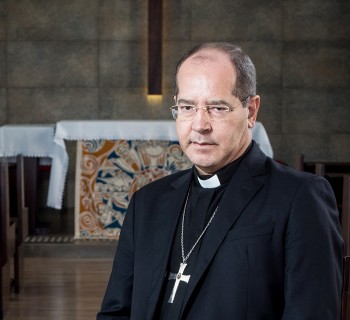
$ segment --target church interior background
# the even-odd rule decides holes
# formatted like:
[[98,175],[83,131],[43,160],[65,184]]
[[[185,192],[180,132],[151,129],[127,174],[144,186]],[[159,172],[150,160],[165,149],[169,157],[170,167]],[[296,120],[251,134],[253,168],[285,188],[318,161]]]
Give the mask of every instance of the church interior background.
[[[214,40],[236,42],[251,56],[257,68],[259,93],[262,101],[258,119],[265,127],[274,152],[274,158],[294,167],[296,157],[302,153],[307,161],[350,162],[350,109],[347,104],[350,99],[350,3],[344,0],[310,0],[306,1],[278,0],[259,1],[157,0],[142,1],[102,0],[46,1],[42,0],[12,1],[0,1],[0,125],[53,125],[62,120],[154,120],[165,121],[172,120],[168,108],[172,103],[174,69],[177,61],[186,50],[204,41]],[[99,145],[107,142],[90,141],[94,146],[74,141],[66,141],[69,163],[61,210],[47,207],[46,202],[49,175],[46,166],[38,170],[38,200],[37,223],[34,232],[38,234],[60,233],[73,235],[75,231],[76,181],[77,170],[86,175],[88,170],[77,163],[81,148],[95,148],[105,155],[97,160],[102,162],[103,169],[96,173],[99,177],[90,188],[95,188],[97,200],[102,218],[106,224],[122,224],[123,215],[112,221],[107,209],[119,205],[123,214],[126,205],[123,197],[109,198],[110,191],[103,182],[111,178],[119,180],[113,186],[123,190],[123,183],[127,183],[138,169],[147,169],[147,147],[143,146],[143,155],[135,155],[134,142],[124,141],[137,164],[124,175],[116,169],[131,165],[119,162],[115,149]],[[152,161],[163,162],[157,167],[161,172],[147,173],[160,176],[173,171],[177,164],[180,169],[189,165],[185,159],[175,157],[172,142],[168,145],[162,144],[160,156],[153,156]],[[87,215],[80,219],[91,228],[82,232],[98,232],[92,216]],[[89,195],[80,196],[80,205],[87,206]],[[109,175],[113,163],[115,178]]]

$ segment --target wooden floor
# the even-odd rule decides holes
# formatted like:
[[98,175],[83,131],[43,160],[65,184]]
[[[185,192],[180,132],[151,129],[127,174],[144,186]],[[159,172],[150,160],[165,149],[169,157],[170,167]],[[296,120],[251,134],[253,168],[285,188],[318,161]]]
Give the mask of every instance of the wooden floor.
[[13,299],[11,303],[10,309],[4,319],[10,320],[91,320],[95,319],[104,293],[112,265],[112,259],[79,258],[35,257],[27,257],[25,260],[26,274],[24,291],[17,295],[13,295]]

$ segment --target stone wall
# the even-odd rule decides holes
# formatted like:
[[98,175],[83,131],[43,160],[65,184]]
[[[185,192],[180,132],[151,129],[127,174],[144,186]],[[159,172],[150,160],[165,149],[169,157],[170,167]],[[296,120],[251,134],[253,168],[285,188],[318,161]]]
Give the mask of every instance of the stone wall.
[[276,157],[293,166],[296,154],[303,153],[307,160],[350,161],[350,69],[350,2],[346,0],[254,0],[163,0],[163,98],[152,102],[147,97],[147,0],[0,0],[0,124],[43,123],[54,123],[60,120],[97,119],[170,119],[168,108],[172,102],[174,66],[183,52],[199,42],[210,40],[224,40],[236,42],[251,56],[256,65],[258,74],[258,90],[262,98],[259,120],[263,123],[270,137]]

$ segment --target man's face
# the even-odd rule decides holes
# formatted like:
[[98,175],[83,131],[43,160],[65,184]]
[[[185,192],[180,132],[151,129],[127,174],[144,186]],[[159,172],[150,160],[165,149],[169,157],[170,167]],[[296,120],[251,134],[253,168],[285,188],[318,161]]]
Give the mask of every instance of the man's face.
[[232,94],[236,79],[236,72],[227,54],[215,49],[205,49],[186,60],[181,66],[177,75],[178,93],[175,99],[176,104],[182,102],[196,106],[200,108],[221,102],[233,107],[234,111],[228,112],[224,118],[219,120],[211,119],[205,110],[199,109],[192,120],[185,120],[177,119],[176,124],[180,145],[187,156],[202,174],[211,174],[215,172],[242,155],[251,142],[251,129],[254,125],[259,105],[259,96],[253,96],[245,109],[239,99]]

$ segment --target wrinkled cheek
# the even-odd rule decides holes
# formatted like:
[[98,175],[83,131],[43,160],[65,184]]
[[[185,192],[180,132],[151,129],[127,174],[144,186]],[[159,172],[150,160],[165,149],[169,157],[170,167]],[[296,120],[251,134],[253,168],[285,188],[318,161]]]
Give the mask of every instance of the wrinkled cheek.
[[191,128],[191,126],[185,122],[177,122],[176,125],[176,129],[178,138],[181,146],[185,147],[190,136]]
[[179,135],[179,143],[181,148],[183,152],[187,154],[189,148],[189,144],[186,139],[182,139]]
[[178,140],[179,138],[179,143],[181,147],[184,152],[191,147],[190,140],[190,131],[187,132],[182,129],[181,131],[179,130],[177,130]]

